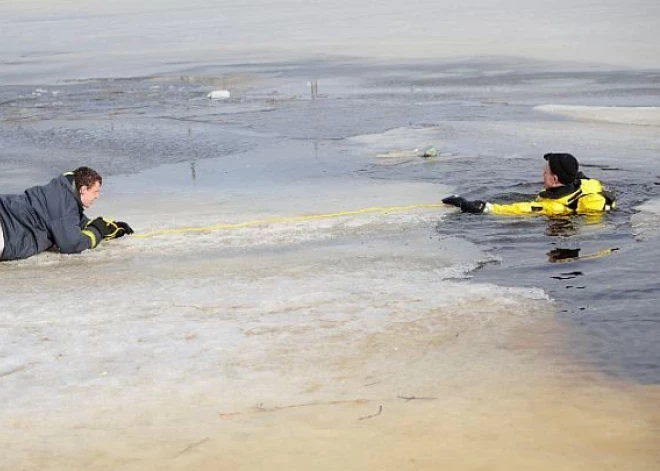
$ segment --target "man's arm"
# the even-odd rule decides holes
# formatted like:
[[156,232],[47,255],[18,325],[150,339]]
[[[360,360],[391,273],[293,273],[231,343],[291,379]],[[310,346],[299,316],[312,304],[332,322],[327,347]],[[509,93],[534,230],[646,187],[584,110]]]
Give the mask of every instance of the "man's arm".
[[133,234],[132,228],[126,222],[117,222],[99,217],[91,221],[85,217],[86,224],[82,228],[76,222],[63,219],[53,224],[51,228],[55,244],[62,253],[79,253],[88,249],[97,247],[102,240],[108,240],[121,237],[127,234]]
[[443,203],[460,208],[462,212],[466,212],[476,214],[487,213],[499,215],[510,215],[514,216],[521,215],[547,215],[545,216],[572,214],[571,210],[559,202],[548,200],[525,202],[519,202],[508,204],[496,204],[478,200],[471,201],[459,196],[451,196],[443,199]]
[[531,202],[518,202],[510,204],[495,204],[487,203],[486,212],[498,215],[543,215],[547,216],[571,214],[573,212],[561,203],[550,201],[533,201]]
[[72,219],[63,218],[52,223],[51,228],[54,243],[62,253],[79,253],[85,250],[96,247],[101,240],[101,236],[97,231],[87,228],[81,229],[76,220]]

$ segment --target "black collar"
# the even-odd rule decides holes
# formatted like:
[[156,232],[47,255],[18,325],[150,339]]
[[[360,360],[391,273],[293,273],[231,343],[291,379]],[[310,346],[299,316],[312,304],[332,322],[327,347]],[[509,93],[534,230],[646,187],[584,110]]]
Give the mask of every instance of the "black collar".
[[580,185],[580,180],[576,180],[576,182],[566,185],[545,190],[540,193],[539,196],[546,199],[558,199],[573,193],[579,189]]

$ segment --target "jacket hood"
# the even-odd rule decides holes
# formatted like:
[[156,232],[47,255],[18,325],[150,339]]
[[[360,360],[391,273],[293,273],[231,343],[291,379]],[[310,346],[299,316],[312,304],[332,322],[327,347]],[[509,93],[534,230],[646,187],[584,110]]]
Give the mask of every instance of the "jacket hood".
[[84,210],[81,199],[80,194],[76,187],[73,172],[66,172],[58,178],[62,185],[66,187],[73,194],[76,201],[81,211]]

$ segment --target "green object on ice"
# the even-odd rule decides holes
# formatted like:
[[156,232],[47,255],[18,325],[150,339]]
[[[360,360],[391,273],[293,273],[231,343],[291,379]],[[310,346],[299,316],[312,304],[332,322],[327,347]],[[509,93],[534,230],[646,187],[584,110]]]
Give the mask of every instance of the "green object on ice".
[[438,151],[435,147],[431,146],[427,147],[423,149],[422,157],[429,158],[438,156]]

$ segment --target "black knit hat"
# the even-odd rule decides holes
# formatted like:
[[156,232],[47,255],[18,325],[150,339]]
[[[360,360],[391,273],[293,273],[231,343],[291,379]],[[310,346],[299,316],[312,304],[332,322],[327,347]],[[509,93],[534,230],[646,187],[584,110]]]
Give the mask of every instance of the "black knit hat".
[[566,153],[548,153],[544,155],[544,159],[548,161],[550,169],[558,178],[560,182],[566,185],[573,183],[577,179],[579,165],[577,160],[573,155]]

